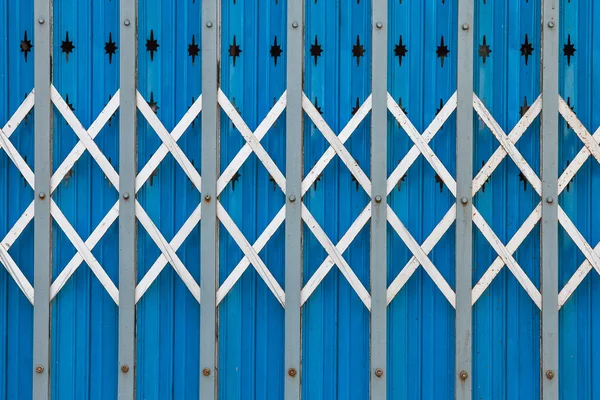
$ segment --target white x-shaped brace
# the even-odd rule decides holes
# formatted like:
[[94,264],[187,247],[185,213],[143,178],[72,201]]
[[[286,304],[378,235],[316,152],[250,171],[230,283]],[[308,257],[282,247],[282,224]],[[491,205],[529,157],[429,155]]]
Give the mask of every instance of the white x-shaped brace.
[[[558,182],[558,194],[562,193],[572,179],[591,155],[600,163],[600,129],[599,127],[592,136],[561,96],[559,99],[559,112],[570,126],[575,132],[584,145],[583,147],[561,175]],[[583,254],[585,258],[576,271],[560,292],[558,298],[558,305],[560,309],[574,292],[593,267],[600,274],[600,242],[593,249],[571,220],[561,208],[558,209],[559,221],[567,233]]]
[[[55,191],[66,175],[86,149],[88,150],[110,180],[118,189],[118,175],[96,145],[93,140],[112,115],[118,106],[119,98],[118,91],[87,131],[82,126],[56,89],[52,85],[51,90],[51,100],[78,137],[79,141],[52,176],[50,184],[51,188],[51,193]],[[51,296],[54,296],[72,274],[76,268],[71,268],[75,263],[80,264],[84,259],[106,289],[113,300],[118,301],[118,290],[91,252],[87,245],[80,237],[51,197],[49,196],[51,203],[51,215],[77,250],[76,254],[51,287]],[[34,217],[34,210],[33,201],[27,208],[3,240],[3,249],[8,249],[14,243]],[[2,146],[7,152],[29,185],[34,189],[34,173],[12,146],[6,136],[0,138]],[[32,93],[15,114],[26,113],[19,118],[18,123],[30,111],[34,101]],[[24,291],[29,300],[33,303],[33,290],[28,288],[28,283],[23,286],[28,291]],[[10,263],[10,259],[2,261]],[[13,130],[17,125],[12,125]]]
[[[324,135],[330,146],[303,180],[301,197],[307,192],[321,173],[337,153],[364,189],[370,196],[370,182],[366,176],[346,149],[343,144],[355,130],[371,109],[371,98],[369,97],[359,109],[338,136],[334,134],[307,97],[303,95],[303,108],[311,118],[317,127]],[[217,291],[217,305],[223,300],[250,264],[254,266],[280,303],[285,307],[285,299],[284,294],[275,280],[271,277],[267,279],[263,276],[257,265],[262,269],[263,264],[258,254],[285,220],[285,204],[261,234],[252,246],[238,233],[238,238],[234,237],[246,255],[236,266]],[[340,270],[366,306],[370,309],[370,295],[348,264],[317,222],[308,209],[302,204],[302,217],[308,227],[329,255],[328,259],[333,259]],[[277,118],[285,106],[285,94],[280,108],[276,114],[266,117],[254,134],[256,141],[252,146],[249,140],[225,171],[221,177],[225,177],[223,185],[227,184],[234,173],[226,174],[228,169],[233,166],[237,169],[246,158],[238,160],[240,153],[248,154],[258,147],[258,143]],[[219,100],[222,108],[245,138],[249,138],[252,134],[235,109],[220,91]],[[285,195],[285,179],[281,173],[274,164],[270,164],[266,155],[256,154]],[[319,283],[333,264],[325,271],[322,265],[311,280]],[[232,222],[219,206],[220,220],[230,232],[232,231],[226,226]],[[307,285],[303,290],[303,296],[307,289],[312,291]],[[278,107],[277,103],[270,113]],[[219,191],[223,186],[218,186]],[[243,240],[243,246],[239,243]]]
[[[600,130],[595,133],[593,138],[584,127],[564,100],[559,98],[559,111],[575,131],[584,144],[583,148],[561,175],[558,182],[558,190],[559,196],[590,155],[594,156],[600,162],[600,147],[598,143],[600,139]],[[560,292],[558,301],[560,309],[593,266],[600,274],[600,258],[598,254],[600,243],[594,251],[560,206],[558,206],[558,220],[567,233],[582,252],[586,259],[580,266],[574,275]],[[503,144],[490,159],[499,158],[498,164],[505,155],[507,151],[537,193],[541,196],[541,181],[529,166],[515,150],[514,145],[540,112],[542,108],[541,97],[539,97],[507,138],[513,146]],[[506,251],[513,254],[541,218],[541,202],[529,216],[515,234],[506,247]],[[505,264],[504,260],[499,256],[487,270],[473,289],[473,305]],[[475,95],[474,100],[474,108],[497,138],[504,133]],[[541,294],[526,282],[529,287],[523,287],[541,309]],[[482,184],[496,167],[496,165],[487,173],[485,165],[475,179],[476,181],[483,171],[485,175],[477,183]],[[474,195],[481,186],[473,184]],[[521,279],[517,278],[523,286]]]
[[[23,158],[9,140],[10,137],[34,106],[34,92],[32,91],[25,99],[2,129],[0,129],[0,146],[30,185],[33,185],[33,173]],[[34,289],[10,255],[8,251],[10,247],[14,244],[20,234],[15,228],[12,228],[0,244],[0,263],[3,264],[9,274],[29,301],[33,304],[34,300]],[[33,217],[33,203],[27,209],[14,226],[24,224],[20,221],[27,218],[30,213]],[[22,227],[24,229],[27,224]]]

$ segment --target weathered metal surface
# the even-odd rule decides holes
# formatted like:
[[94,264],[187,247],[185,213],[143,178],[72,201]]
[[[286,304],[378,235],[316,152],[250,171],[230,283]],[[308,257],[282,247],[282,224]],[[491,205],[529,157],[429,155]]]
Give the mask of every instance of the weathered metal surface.
[[[510,399],[595,397],[598,371],[596,297],[600,260],[594,203],[600,157],[594,55],[596,8],[591,0],[510,0],[506,2],[457,0],[397,1],[191,0],[184,2],[137,0],[138,19],[131,0],[68,3],[64,0],[2,0],[0,12],[0,265],[0,398],[134,398],[145,398],[260,399],[471,398]],[[52,264],[44,257],[51,242]],[[51,313],[42,301],[48,295]]]

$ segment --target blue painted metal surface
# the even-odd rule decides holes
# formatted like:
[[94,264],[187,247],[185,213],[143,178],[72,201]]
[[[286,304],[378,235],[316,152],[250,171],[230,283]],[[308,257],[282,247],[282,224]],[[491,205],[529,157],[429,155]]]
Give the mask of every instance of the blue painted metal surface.
[[[32,394],[32,381],[31,370],[33,345],[33,307],[20,290],[3,266],[0,270],[0,399],[30,398]],[[34,64],[33,49],[27,52],[21,51],[20,41],[27,41],[33,44],[33,1],[15,2],[4,0],[0,2],[0,22],[2,39],[0,45],[0,126],[2,128],[33,88],[33,70]],[[0,231],[0,235],[3,239],[33,199],[33,191],[26,183],[17,169],[4,151],[0,149]],[[8,252],[21,269],[29,282],[33,285],[33,223],[30,223],[15,244]],[[11,136],[11,141],[32,169],[34,158],[33,145],[34,137],[32,112]]]
[[[510,399],[526,399],[539,398],[540,313],[536,305],[505,266],[474,306],[473,333],[473,398]],[[521,107],[531,105],[540,94],[540,0],[523,1],[515,0],[502,4],[498,2],[476,2],[475,19],[474,90],[507,135],[520,119]],[[521,178],[519,170],[510,158],[506,157],[474,199],[474,204],[505,245],[541,200],[532,187]],[[540,232],[537,224],[513,256],[539,290],[540,277]],[[474,171],[479,171],[484,163],[499,146],[498,141],[480,119],[476,118],[474,136]],[[538,118],[517,142],[516,147],[539,177],[540,143]],[[473,285],[478,281],[497,256],[478,229],[474,228]],[[480,56],[480,50],[485,44],[492,50],[488,57]],[[526,43],[530,43],[534,51],[526,58],[522,49],[529,48]]]
[[[369,312],[336,266],[334,266],[305,304],[303,310],[303,383],[302,392],[305,399],[356,399],[369,398]],[[307,1],[305,13],[305,77],[304,90],[307,96],[322,113],[324,119],[337,135],[341,131],[358,108],[370,94],[371,36],[371,1],[349,2]],[[339,158],[335,157],[323,171],[321,176],[303,198],[306,206],[333,242],[337,243],[370,200]],[[369,288],[369,226],[368,223],[343,255],[364,286]],[[344,145],[366,174],[370,176],[370,119],[368,115]],[[304,161],[306,175],[330,145],[305,114]],[[327,255],[320,244],[305,226],[304,235],[304,284],[313,275]]]
[[[575,112],[578,118],[592,135],[600,124],[597,97],[600,89],[598,78],[598,44],[600,40],[600,31],[597,26],[597,21],[600,16],[600,8],[596,2],[590,0],[578,1],[560,0],[561,20],[560,24],[559,71],[559,93]],[[598,397],[600,377],[597,365],[600,354],[598,349],[600,321],[597,317],[600,303],[597,293],[600,288],[600,278],[593,269],[561,309],[559,316],[560,330],[560,398],[587,399]],[[582,167],[559,199],[559,203],[592,248],[600,241],[597,201],[600,186],[600,164],[591,156]],[[584,260],[583,255],[563,229],[559,227],[559,288],[563,287]],[[563,171],[583,146],[580,139],[561,117],[559,121],[559,173]]]
[[[68,399],[116,397],[117,391],[117,319],[118,308],[86,263],[82,263],[52,302],[51,343],[53,350],[51,358],[51,397]],[[118,76],[118,52],[110,60],[104,49],[111,36],[113,41],[118,41],[118,4],[113,2],[93,2],[73,4],[67,1],[57,0],[54,4],[53,47],[53,84],[83,125],[87,129],[119,88]],[[54,200],[81,238],[85,241],[117,200],[118,194],[89,153],[85,151],[53,195]],[[55,171],[79,141],[79,139],[55,106],[53,123],[53,165]],[[115,222],[93,250],[94,255],[114,283],[118,285],[118,227]],[[53,255],[52,276],[53,282],[77,252],[70,240],[58,225],[53,222]],[[118,168],[118,114],[100,132],[95,141],[114,167]]]
[[[390,3],[388,90],[395,101],[399,103],[418,131],[422,133],[436,116],[437,112],[450,98],[456,90],[456,62],[457,40],[456,36],[457,0],[427,1],[423,4],[407,1]],[[389,399],[438,398],[450,399],[454,397],[454,309],[420,266],[389,306],[388,339]],[[424,241],[454,203],[454,196],[436,177],[436,172],[421,155],[388,197],[390,205],[419,244]],[[455,176],[456,120],[453,114],[429,144],[452,175]],[[454,257],[455,235],[453,224],[430,254],[430,258],[450,286],[454,289]],[[388,176],[414,144],[390,113],[388,119]],[[388,286],[413,255],[391,227],[388,231]]]
[[[52,397],[62,399],[117,398],[117,307],[84,262],[52,302]],[[389,1],[389,91],[421,133],[456,90],[456,0]],[[302,394],[305,399],[366,399],[369,392],[369,312],[335,266],[303,306]],[[388,308],[388,369],[385,373],[390,399],[453,399],[454,310],[423,269],[419,267]],[[305,61],[305,92],[335,133],[339,133],[370,93],[371,1],[332,2],[306,0]],[[507,134],[540,94],[540,0],[476,1],[474,65],[475,91]],[[489,399],[539,399],[539,310],[505,266],[473,308],[473,397]],[[219,399],[280,399],[283,395],[284,310],[251,265],[219,306]],[[144,399],[199,398],[199,304],[169,264],[137,304],[137,396]],[[286,88],[286,0],[230,0],[222,2],[221,88],[253,131]],[[54,0],[53,83],[87,129],[119,87],[118,1],[73,2]],[[181,2],[139,0],[139,91],[170,132],[201,93],[200,0]],[[560,93],[592,134],[600,124],[595,101],[598,56],[594,52],[600,33],[593,23],[600,11],[594,0],[561,0]],[[598,391],[598,274],[592,270],[560,311],[560,389],[562,398],[591,399]],[[4,268],[0,268],[0,400],[31,398],[32,307]],[[0,126],[4,125],[32,89],[34,60],[27,41],[33,42],[33,1],[0,1]],[[284,204],[284,196],[253,153],[218,199],[252,244]],[[455,201],[426,160],[420,157],[389,196],[390,205],[417,241],[421,244]],[[52,197],[84,242],[117,200],[117,192],[86,151]],[[506,157],[473,201],[503,243],[507,243],[540,200],[513,162]],[[139,203],[169,242],[200,202],[200,193],[169,154],[138,193]],[[336,156],[304,197],[305,204],[335,244],[370,200]],[[600,240],[594,199],[600,184],[600,164],[590,157],[558,201],[592,247]],[[4,151],[0,150],[0,239],[4,238],[34,197],[33,193]],[[343,255],[365,287],[369,288],[369,227],[368,223]],[[513,256],[539,289],[540,239],[537,225]],[[115,222],[92,252],[118,286],[118,230]],[[455,116],[451,116],[430,144],[451,174],[455,173]],[[451,227],[429,255],[446,280],[454,288],[454,231]],[[282,287],[284,283],[284,230],[282,225],[259,254]],[[560,290],[585,259],[576,245],[560,227]],[[56,108],[53,129],[55,170],[79,140]],[[33,228],[31,223],[8,251],[29,281],[33,282]],[[414,144],[390,114],[388,124],[388,174]],[[368,115],[345,145],[359,165],[369,175],[370,119]],[[261,142],[280,170],[285,174],[285,111]],[[221,171],[246,143],[225,113],[221,113]],[[305,117],[305,175],[330,145],[309,118]],[[244,255],[221,224],[219,283],[223,283]],[[488,128],[475,117],[474,171],[500,146]],[[396,233],[388,228],[388,285],[412,256]],[[94,141],[118,171],[118,111]],[[539,175],[540,127],[537,119],[515,146]],[[304,236],[304,285],[315,272],[327,254],[306,226]],[[53,281],[76,253],[74,247],[58,225],[54,224]],[[474,227],[474,285],[498,255]],[[565,169],[582,147],[581,139],[560,119],[560,171]],[[199,283],[199,230],[197,226],[176,253]],[[138,172],[162,142],[140,113]],[[9,139],[33,168],[33,119],[30,114]],[[160,254],[157,246],[140,224],[138,280],[142,279]],[[188,158],[200,170],[200,119],[177,142]],[[118,48],[112,58],[106,46],[113,41]]]
[[[219,398],[244,399],[279,399],[283,397],[284,323],[284,310],[251,265],[219,306]],[[236,108],[250,129],[254,131],[285,90],[286,84],[286,16],[287,4],[285,0],[237,0],[222,2],[221,67],[221,89]],[[255,155],[251,154],[221,194],[220,202],[250,243],[254,243],[284,204],[284,195]],[[284,228],[283,223],[259,254],[279,284],[284,288]],[[220,154],[221,171],[225,169],[246,142],[225,113],[221,111]],[[221,285],[243,257],[242,251],[221,223],[219,238],[220,263],[219,280]],[[260,142],[281,171],[285,174],[285,118],[283,114]],[[283,50],[280,57],[275,57],[279,52],[273,48]]]
[[[138,303],[137,336],[137,397],[150,399],[197,398],[199,389],[199,304],[168,263]],[[195,100],[200,96],[201,78],[200,54],[193,58],[188,51],[188,45],[201,43],[200,30],[201,4],[200,0],[174,3],[155,0],[143,0],[138,3],[139,22],[138,27],[138,90],[154,110],[165,128],[170,132]],[[160,164],[150,178],[138,193],[138,200],[167,241],[171,240],[200,202],[199,192],[189,180],[181,168],[169,153]],[[142,169],[162,142],[140,112],[138,118],[138,172]],[[161,253],[144,228],[138,223],[138,281],[142,279]],[[199,282],[199,226],[196,226],[177,252],[179,257],[196,281]],[[198,118],[177,143],[196,168],[200,170],[200,119]],[[153,39],[159,47],[153,47]]]

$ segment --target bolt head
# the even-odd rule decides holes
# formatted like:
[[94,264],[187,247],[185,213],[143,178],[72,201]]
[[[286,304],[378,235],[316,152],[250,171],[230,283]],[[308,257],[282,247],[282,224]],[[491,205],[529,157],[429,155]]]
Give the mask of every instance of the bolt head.
[[204,368],[202,372],[205,377],[206,377],[210,376],[211,372],[212,371],[208,368]]
[[546,202],[549,204],[552,204],[554,200],[553,197],[549,196],[546,198]]
[[468,373],[465,371],[461,371],[459,374],[460,379],[464,381],[465,380],[468,378]]
[[298,22],[294,21],[292,24],[293,29],[294,28],[298,28],[299,25]]
[[383,23],[381,22],[377,22],[376,25],[377,28],[380,29],[383,27]]
[[38,21],[39,24],[44,24],[45,22],[44,18],[39,18]]
[[466,197],[462,197],[461,199],[461,203],[464,205],[468,204],[468,199]]
[[555,376],[554,371],[550,370],[548,370],[547,372],[546,370],[546,375],[547,379],[552,380],[554,377]]
[[127,26],[131,25],[130,24],[130,20],[129,19],[125,19],[124,21],[124,25]]
[[36,373],[42,373],[44,371],[44,367],[41,365],[37,365],[35,369]]
[[129,370],[129,366],[127,365],[123,365],[122,367],[121,365],[121,370],[123,373],[127,373]]
[[383,370],[380,368],[376,368],[374,372],[376,376],[376,377],[381,378],[383,375]]
[[211,21],[208,21],[206,24],[207,27],[210,28],[214,25],[213,24]]
[[205,195],[204,199],[205,199],[206,202],[209,202],[211,200],[211,196],[209,195]]
[[295,368],[290,368],[288,371],[288,375],[293,378],[294,377],[297,375],[297,372]]
[[553,28],[554,26],[554,22],[550,21],[548,24],[548,26],[549,28]]
[[467,31],[469,28],[469,24],[465,23],[462,25],[462,30]]
[[375,198],[375,202],[377,203],[381,203],[382,201],[382,197],[380,195],[376,195]]
[[126,192],[126,193],[123,194],[123,199],[128,200],[130,198],[130,194]]
[[39,198],[43,200],[44,199],[46,198],[46,193],[44,192],[40,192],[39,194]]
[[289,198],[289,201],[293,203],[294,202],[296,201],[296,197],[293,195],[292,194]]

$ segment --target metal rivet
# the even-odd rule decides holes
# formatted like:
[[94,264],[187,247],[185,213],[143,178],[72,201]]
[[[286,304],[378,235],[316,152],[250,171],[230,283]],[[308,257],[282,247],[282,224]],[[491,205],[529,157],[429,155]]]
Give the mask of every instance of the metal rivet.
[[553,28],[554,26],[554,22],[550,21],[548,24],[548,26],[549,28]]
[[375,202],[377,203],[381,203],[382,199],[383,198],[379,195],[376,195],[375,198]]
[[555,375],[553,371],[552,370],[548,370],[547,372],[546,370],[546,375],[547,379],[551,380],[553,379]]
[[211,370],[208,368],[204,368],[202,372],[204,376],[208,377],[211,373]]
[[553,197],[550,196],[546,198],[546,202],[549,204],[552,204],[554,200],[553,201]]
[[206,202],[209,202],[211,200],[211,196],[209,195],[205,195],[204,199],[205,199]]
[[290,368],[288,371],[288,375],[291,377],[295,377],[297,374],[297,372],[295,368]]
[[468,204],[468,199],[466,197],[462,197],[461,199],[461,203],[464,205]]
[[465,371],[461,371],[459,374],[460,379],[464,381],[465,380],[468,378],[468,373]]
[[469,24],[465,23],[462,25],[462,30],[467,31],[469,28]]
[[207,27],[210,28],[213,26],[212,22],[210,21],[209,20],[206,24]]
[[36,372],[38,373],[42,373],[44,371],[44,367],[41,365],[37,365],[35,369]]
[[39,18],[38,21],[39,24],[44,24],[45,22],[44,18]]
[[46,193],[44,192],[40,192],[39,194],[39,198],[43,200],[44,199],[46,198]]
[[124,193],[123,196],[124,199],[127,200],[129,199],[130,195],[129,193]]
[[296,197],[293,195],[292,194],[289,198],[289,201],[293,203],[294,202],[296,201]]
[[130,24],[130,20],[129,19],[125,19],[124,21],[124,25],[127,26],[131,25]]
[[298,28],[299,25],[298,22],[294,21],[292,24],[293,29],[294,28]]
[[376,370],[375,368],[375,374],[378,378],[382,377],[383,373],[383,370],[381,368],[377,368]]
[[121,371],[124,373],[127,373],[129,371],[129,367],[128,365],[124,365],[121,367]]
[[376,25],[377,28],[380,29],[383,27],[383,23],[381,22],[377,22]]

